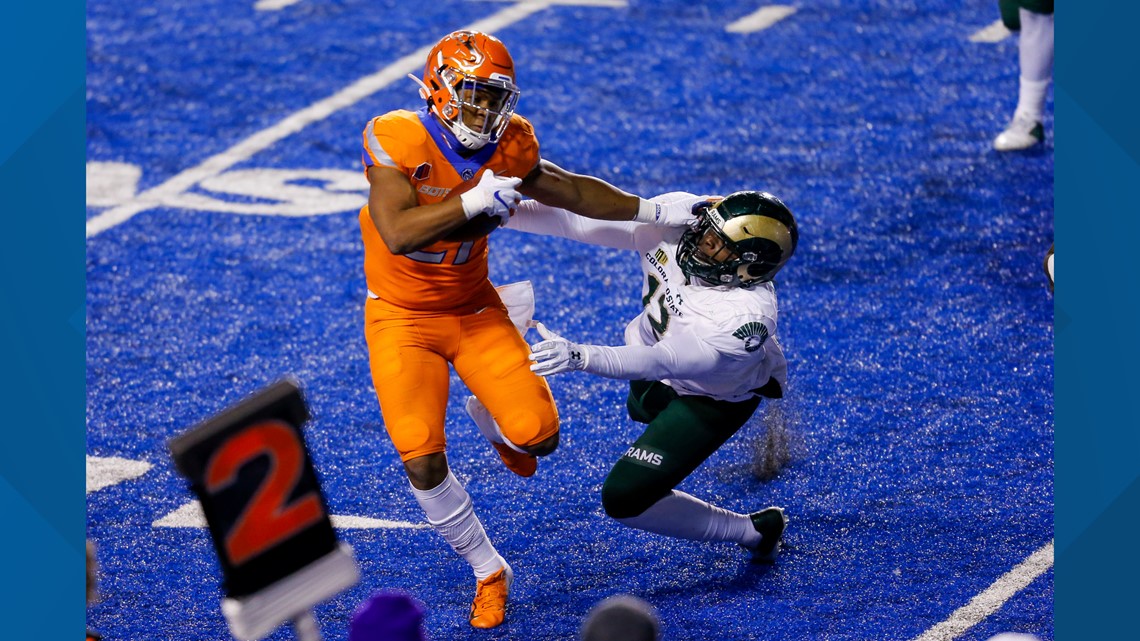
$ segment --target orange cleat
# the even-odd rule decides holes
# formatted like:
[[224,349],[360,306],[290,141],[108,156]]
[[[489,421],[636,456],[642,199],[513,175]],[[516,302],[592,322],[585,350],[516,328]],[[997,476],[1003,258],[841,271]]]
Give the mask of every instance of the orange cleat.
[[524,477],[529,477],[535,475],[537,468],[537,458],[533,455],[522,453],[514,450],[502,443],[492,443],[499,454],[503,462],[508,469],[518,475]]
[[497,627],[505,621],[505,612],[510,586],[513,580],[513,574],[509,566],[505,567],[477,583],[477,588],[469,617],[470,623],[474,628],[487,629]]

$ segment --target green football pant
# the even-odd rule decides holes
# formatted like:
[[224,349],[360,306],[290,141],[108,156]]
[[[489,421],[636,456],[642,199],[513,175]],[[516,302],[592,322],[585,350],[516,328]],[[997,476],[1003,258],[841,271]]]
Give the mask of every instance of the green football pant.
[[999,0],[999,8],[1003,24],[1011,31],[1016,31],[1020,30],[1020,19],[1018,13],[1019,8],[1024,8],[1029,11],[1036,13],[1048,15],[1054,13],[1054,0]]
[[626,405],[632,419],[649,425],[612,468],[603,485],[602,500],[606,513],[613,518],[627,518],[639,515],[668,494],[744,425],[759,407],[760,397],[740,402],[721,401],[701,396],[680,396],[669,386],[657,381],[631,381],[631,389]]

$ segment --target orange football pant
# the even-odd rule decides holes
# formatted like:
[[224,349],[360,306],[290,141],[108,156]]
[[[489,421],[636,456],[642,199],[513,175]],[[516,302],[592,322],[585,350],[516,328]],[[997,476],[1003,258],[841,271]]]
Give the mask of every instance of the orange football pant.
[[449,362],[474,395],[487,407],[507,439],[522,447],[535,445],[558,433],[559,417],[549,387],[544,379],[530,371],[529,347],[510,320],[504,306],[498,301],[479,312],[463,315],[438,314],[425,316],[398,314],[378,300],[368,299],[365,306],[365,332],[369,350],[371,371],[386,429],[403,461],[446,450],[445,412],[449,394]]

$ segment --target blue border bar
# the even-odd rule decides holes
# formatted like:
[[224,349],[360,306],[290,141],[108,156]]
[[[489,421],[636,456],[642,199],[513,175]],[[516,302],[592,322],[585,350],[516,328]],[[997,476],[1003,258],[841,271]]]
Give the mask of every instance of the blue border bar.
[[85,22],[83,2],[71,1],[62,3],[5,3],[0,10],[0,39],[6,56],[0,71],[5,97],[0,103],[4,124],[0,132],[0,192],[3,196],[3,230],[0,235],[0,399],[2,405],[4,442],[0,450],[0,506],[4,519],[6,593],[4,631],[9,638],[77,639],[82,623],[78,606],[83,595],[84,523],[84,436],[85,414],[84,307],[85,117]]
[[1131,638],[1136,634],[1132,602],[1140,563],[1135,550],[1135,536],[1140,514],[1140,412],[1136,408],[1140,340],[1134,327],[1140,316],[1140,289],[1135,280],[1140,268],[1136,247],[1140,234],[1140,121],[1137,115],[1137,80],[1140,76],[1140,48],[1136,44],[1135,26],[1140,20],[1140,5],[1094,0],[1061,7],[1056,17],[1055,111],[1056,131],[1055,230],[1061,265],[1055,302],[1056,344],[1055,354],[1056,550],[1055,630],[1057,639]]

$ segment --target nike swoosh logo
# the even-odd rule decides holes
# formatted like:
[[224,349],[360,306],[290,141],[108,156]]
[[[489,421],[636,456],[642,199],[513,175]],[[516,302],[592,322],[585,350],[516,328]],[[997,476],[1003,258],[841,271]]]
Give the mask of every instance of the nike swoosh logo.
[[500,194],[501,192],[496,191],[494,194],[494,198],[509,210],[512,206],[501,199]]

